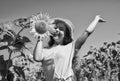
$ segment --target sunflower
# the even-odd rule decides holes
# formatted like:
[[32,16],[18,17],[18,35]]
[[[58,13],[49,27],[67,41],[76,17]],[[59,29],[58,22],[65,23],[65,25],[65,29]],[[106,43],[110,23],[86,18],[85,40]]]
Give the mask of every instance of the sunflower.
[[33,37],[38,37],[39,36],[43,38],[43,37],[51,35],[50,34],[50,28],[54,27],[54,26],[51,22],[52,18],[51,20],[50,17],[47,13],[43,14],[45,13],[38,13],[37,15],[33,15],[30,20],[31,23],[32,21],[31,25],[31,29],[30,33],[31,33],[35,36]]

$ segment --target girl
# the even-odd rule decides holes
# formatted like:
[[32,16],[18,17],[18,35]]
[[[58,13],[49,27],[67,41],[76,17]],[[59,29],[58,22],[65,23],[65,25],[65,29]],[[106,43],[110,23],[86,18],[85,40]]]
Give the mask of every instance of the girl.
[[35,59],[37,61],[41,61],[42,63],[45,74],[46,81],[73,81],[73,77],[74,75],[72,67],[72,62],[73,58],[79,51],[81,47],[84,43],[86,40],[91,34],[95,29],[98,22],[104,22],[104,21],[98,14],[88,27],[83,33],[81,36],[76,39],[78,40],[73,40],[73,27],[72,23],[68,20],[59,18],[55,18],[51,19],[53,20],[52,24],[54,24],[54,28],[56,32],[57,33],[52,33],[51,37],[50,35],[50,40],[48,44],[49,44],[49,48],[44,48],[43,45],[43,39],[40,37],[39,36],[33,53],[34,60]]

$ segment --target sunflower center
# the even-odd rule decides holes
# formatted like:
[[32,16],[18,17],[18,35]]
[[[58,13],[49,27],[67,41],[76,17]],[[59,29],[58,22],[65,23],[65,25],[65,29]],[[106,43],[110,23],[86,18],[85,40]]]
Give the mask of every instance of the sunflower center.
[[35,29],[37,33],[42,34],[46,33],[47,29],[47,27],[45,26],[47,26],[45,22],[36,22],[35,25]]

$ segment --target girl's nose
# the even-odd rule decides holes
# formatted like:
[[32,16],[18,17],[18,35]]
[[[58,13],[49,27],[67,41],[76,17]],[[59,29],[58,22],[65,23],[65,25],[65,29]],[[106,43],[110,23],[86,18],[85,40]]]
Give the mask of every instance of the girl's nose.
[[60,32],[60,30],[58,29],[56,29],[56,34],[59,34]]
[[56,30],[57,31],[59,31],[58,27]]

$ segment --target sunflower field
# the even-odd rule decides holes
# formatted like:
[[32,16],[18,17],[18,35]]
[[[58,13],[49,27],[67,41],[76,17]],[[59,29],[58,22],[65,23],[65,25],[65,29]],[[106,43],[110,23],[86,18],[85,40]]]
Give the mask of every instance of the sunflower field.
[[[44,72],[42,66],[42,64],[43,63],[34,61],[31,50],[31,48],[33,48],[35,47],[31,45],[32,40],[31,42],[30,38],[22,34],[23,30],[28,29],[31,27],[31,23],[30,19],[32,16],[31,17],[23,18],[16,19],[16,20],[3,23],[0,24],[0,66],[0,81],[46,81],[45,79]],[[85,53],[82,59],[79,59],[79,55],[74,57],[73,62],[73,68],[76,78],[77,81],[120,81],[120,41],[116,41],[118,42],[113,42],[107,43],[109,42],[104,42],[102,46],[98,48],[91,46],[86,55]],[[7,53],[8,55],[8,59],[6,60],[3,58],[5,57],[3,53]],[[2,52],[3,50],[7,52]],[[16,27],[17,29],[17,30],[15,29]]]

